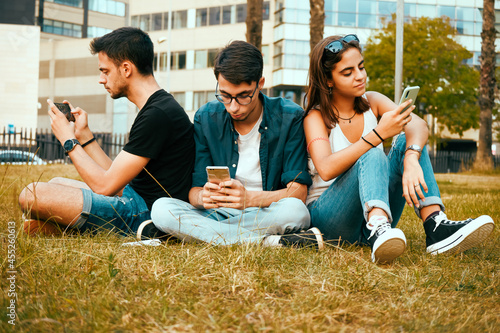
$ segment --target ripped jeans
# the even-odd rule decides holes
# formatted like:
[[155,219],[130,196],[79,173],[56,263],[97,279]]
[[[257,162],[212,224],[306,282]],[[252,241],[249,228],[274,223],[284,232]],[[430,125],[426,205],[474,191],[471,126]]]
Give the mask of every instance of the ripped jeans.
[[[403,196],[402,179],[404,167],[404,156],[406,148],[406,139],[404,134],[400,134],[394,142],[387,157],[381,149],[373,148],[360,157],[356,163],[348,170],[339,176],[321,195],[318,199],[307,205],[311,215],[311,225],[318,228],[324,235],[325,240],[340,240],[352,243],[365,243],[370,233],[366,226],[367,216],[371,209],[376,208],[383,209],[387,214],[392,227],[396,227],[402,213],[406,201]],[[427,148],[424,147],[419,162],[423,172],[425,181],[428,187],[428,193],[424,192],[425,202],[419,200],[420,208],[414,207],[418,217],[422,207],[438,204],[444,212],[444,206],[440,197],[439,189],[435,179]]]

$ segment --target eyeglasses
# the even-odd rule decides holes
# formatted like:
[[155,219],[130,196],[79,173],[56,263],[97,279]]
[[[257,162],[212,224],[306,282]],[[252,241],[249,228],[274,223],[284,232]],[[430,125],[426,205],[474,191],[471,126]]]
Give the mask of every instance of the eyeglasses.
[[325,49],[335,54],[339,53],[344,47],[344,44],[341,42],[348,43],[354,40],[355,41],[359,42],[358,36],[354,34],[350,34],[338,39],[333,41],[326,46]]
[[[250,104],[255,93],[258,87],[258,83],[257,81],[256,87],[253,92],[252,95],[238,96],[235,97],[221,94],[215,94],[216,97],[218,101],[224,104],[231,104],[231,103],[233,99],[239,104],[243,106],[248,105]],[[218,90],[218,84],[217,82],[216,91]]]

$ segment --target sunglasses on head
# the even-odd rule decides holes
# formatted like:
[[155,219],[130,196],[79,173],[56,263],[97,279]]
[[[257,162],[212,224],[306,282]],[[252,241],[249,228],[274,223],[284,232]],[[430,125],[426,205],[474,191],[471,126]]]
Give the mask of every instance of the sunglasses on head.
[[348,43],[354,40],[355,41],[359,42],[358,36],[354,34],[350,34],[338,39],[333,41],[326,46],[325,49],[335,54],[339,52],[344,48],[344,44],[341,42]]

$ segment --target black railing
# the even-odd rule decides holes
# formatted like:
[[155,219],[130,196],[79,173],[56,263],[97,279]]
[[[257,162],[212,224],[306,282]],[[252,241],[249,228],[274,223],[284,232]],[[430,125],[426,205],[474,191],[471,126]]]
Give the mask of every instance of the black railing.
[[[70,162],[66,156],[61,145],[50,130],[39,130],[35,132],[26,130],[6,129],[4,127],[3,133],[0,133],[0,150],[13,150],[28,151],[34,153],[43,160],[53,163],[61,163]],[[438,151],[430,156],[431,162],[435,173],[454,173],[462,171],[470,170],[475,157],[475,153],[468,152],[446,151]],[[94,133],[96,140],[107,155],[112,159],[116,157],[128,140],[128,134]],[[500,168],[500,155],[493,156],[495,168]]]
[[[62,146],[50,130],[37,130],[36,132],[27,130],[5,129],[0,134],[0,150],[10,150],[25,151],[34,153],[43,160],[52,163],[63,163],[70,161],[65,155]],[[122,149],[128,139],[128,134],[94,133],[96,140],[107,155],[114,159]]]

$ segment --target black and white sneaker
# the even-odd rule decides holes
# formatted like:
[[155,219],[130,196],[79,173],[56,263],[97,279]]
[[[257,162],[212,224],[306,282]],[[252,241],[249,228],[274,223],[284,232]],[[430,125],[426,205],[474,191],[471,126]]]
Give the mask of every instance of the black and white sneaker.
[[446,214],[441,211],[438,213],[434,213],[429,216],[424,223],[424,228],[426,235],[426,240],[427,252],[435,255],[449,252],[452,253],[459,253],[474,247],[484,241],[490,235],[494,228],[494,223],[491,216],[483,215],[475,219],[469,219],[461,221],[452,221],[447,218]]
[[137,231],[137,240],[139,241],[143,240],[158,239],[165,241],[171,237],[171,235],[165,233],[157,228],[154,224],[152,220],[147,220],[143,222],[142,222],[139,227]]
[[403,253],[406,247],[406,238],[404,234],[400,229],[392,228],[386,217],[379,216],[373,216],[367,224],[367,228],[372,232],[368,238],[368,240],[372,249],[371,258],[374,263],[383,264],[390,264]]
[[291,234],[285,234],[280,236],[279,244],[283,246],[300,247],[313,247],[321,251],[324,247],[324,241],[321,233],[319,229],[314,227],[302,232]]

